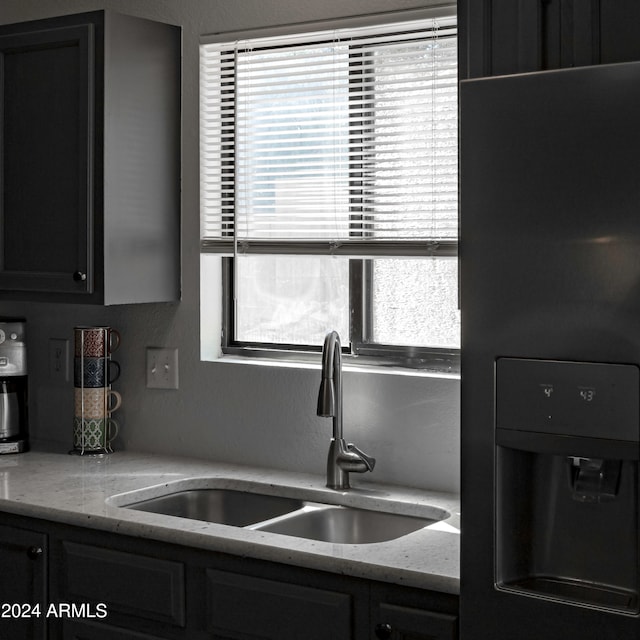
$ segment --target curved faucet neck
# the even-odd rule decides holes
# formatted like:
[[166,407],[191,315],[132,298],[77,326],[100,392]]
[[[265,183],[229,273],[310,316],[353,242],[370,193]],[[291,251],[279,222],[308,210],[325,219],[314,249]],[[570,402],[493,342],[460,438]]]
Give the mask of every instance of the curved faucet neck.
[[326,335],[323,348],[322,373],[323,383],[328,384],[332,386],[332,405],[329,409],[325,408],[325,414],[333,417],[333,438],[337,440],[343,438],[343,423],[342,416],[343,412],[342,389],[342,366],[341,343],[339,335],[335,330]]

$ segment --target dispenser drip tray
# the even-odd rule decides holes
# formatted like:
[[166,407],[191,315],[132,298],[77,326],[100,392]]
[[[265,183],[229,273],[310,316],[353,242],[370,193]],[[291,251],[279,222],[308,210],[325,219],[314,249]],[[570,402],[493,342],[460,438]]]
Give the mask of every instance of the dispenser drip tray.
[[609,609],[631,614],[638,613],[638,594],[632,591],[576,580],[554,577],[537,576],[527,578],[502,585],[506,589],[555,599],[568,602]]

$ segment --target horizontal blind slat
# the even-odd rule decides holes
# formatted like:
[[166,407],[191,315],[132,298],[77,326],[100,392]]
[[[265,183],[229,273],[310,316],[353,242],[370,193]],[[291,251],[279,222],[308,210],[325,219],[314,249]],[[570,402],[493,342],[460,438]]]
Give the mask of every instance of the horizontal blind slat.
[[396,27],[394,33],[340,33],[340,37],[288,46],[285,41],[201,45],[201,228],[204,250],[225,246],[231,233],[248,245],[257,240],[264,251],[265,242],[297,244],[322,238],[349,243],[366,242],[370,248],[392,239],[394,244],[444,238],[454,242],[457,235],[457,59],[455,26],[451,19],[422,26],[408,25],[405,32]]

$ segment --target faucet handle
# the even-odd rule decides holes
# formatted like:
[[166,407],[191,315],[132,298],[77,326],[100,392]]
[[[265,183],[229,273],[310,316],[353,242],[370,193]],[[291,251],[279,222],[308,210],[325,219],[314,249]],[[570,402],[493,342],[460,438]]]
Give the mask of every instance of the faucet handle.
[[367,467],[370,472],[374,469],[376,462],[375,458],[367,455],[354,444],[352,443],[347,443],[347,451],[356,453],[363,461]]

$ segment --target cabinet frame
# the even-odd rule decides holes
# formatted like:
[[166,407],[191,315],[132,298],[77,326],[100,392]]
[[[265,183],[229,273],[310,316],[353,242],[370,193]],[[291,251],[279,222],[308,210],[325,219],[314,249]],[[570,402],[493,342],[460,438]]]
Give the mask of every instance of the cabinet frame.
[[[0,25],[0,299],[109,305],[180,301],[181,291],[181,27],[102,10],[9,25]],[[23,51],[22,84],[6,75],[5,58]],[[48,65],[56,65],[61,87],[52,86]],[[30,125],[36,120],[44,138],[40,148]],[[42,102],[58,103],[69,107],[42,111]],[[26,251],[13,250],[12,228],[14,237],[25,243]],[[40,188],[31,188],[30,169],[39,175]],[[18,127],[5,126],[3,116],[13,114]],[[75,53],[60,59],[62,45]],[[21,88],[27,108],[21,120]],[[28,153],[30,142],[41,153]],[[38,55],[35,65],[30,49]],[[60,60],[72,60],[65,67]]]
[[[120,589],[122,579],[134,583],[137,567],[144,576],[157,575],[161,598],[155,603],[148,602],[148,593],[137,603],[127,601],[124,606],[114,606],[104,619],[48,619],[42,636],[35,635],[33,639],[66,640],[73,638],[100,640],[114,638],[125,640],[209,640],[219,634],[230,639],[251,637],[272,640],[299,640],[300,619],[292,626],[286,623],[286,607],[295,607],[299,598],[303,610],[317,602],[323,607],[325,617],[338,613],[340,621],[335,627],[340,634],[335,640],[370,640],[377,637],[375,630],[379,623],[392,623],[394,640],[455,640],[457,634],[458,596],[368,580],[330,572],[133,537],[111,532],[3,513],[4,527],[15,527],[24,532],[23,541],[31,540],[27,535],[44,536],[48,542],[48,567],[43,563],[48,602],[90,603],[94,608],[99,599],[109,600],[108,584],[91,587],[91,593],[84,597],[80,587],[90,579],[92,569],[107,565],[128,567],[126,576],[119,577],[116,570],[111,572],[114,589]],[[277,615],[257,615],[258,626],[247,625],[246,618],[253,614],[245,601],[236,612],[243,619],[236,629],[232,628],[234,615],[225,611],[222,626],[218,626],[210,599],[217,589],[222,589],[222,606],[228,606],[229,594],[224,594],[225,584],[248,595],[257,593],[258,612],[269,606],[272,589],[286,596],[280,623]],[[159,613],[169,600],[178,606],[164,616]],[[122,600],[121,593],[116,592],[112,601]],[[325,631],[335,628],[328,621]]]

